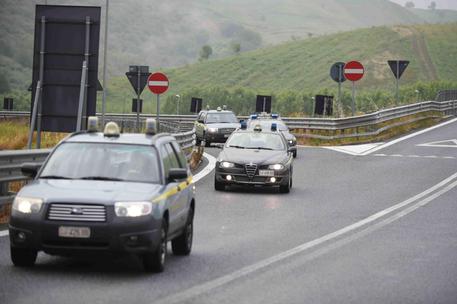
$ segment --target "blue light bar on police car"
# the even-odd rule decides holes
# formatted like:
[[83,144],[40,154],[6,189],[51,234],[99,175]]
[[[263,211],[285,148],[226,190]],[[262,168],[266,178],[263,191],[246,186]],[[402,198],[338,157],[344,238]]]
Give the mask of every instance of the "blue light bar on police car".
[[272,123],[271,126],[271,130],[273,131],[277,131],[277,124],[276,123]]
[[252,114],[251,116],[250,114],[250,119],[257,119],[258,117],[258,115],[256,114]]
[[247,130],[247,122],[245,120],[241,120],[240,123],[241,129],[245,130],[246,128]]
[[271,114],[271,118],[279,118],[279,114]]

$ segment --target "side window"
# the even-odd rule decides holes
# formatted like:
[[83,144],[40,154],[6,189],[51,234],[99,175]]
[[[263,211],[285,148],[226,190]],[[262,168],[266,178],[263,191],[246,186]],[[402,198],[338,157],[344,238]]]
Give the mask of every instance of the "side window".
[[201,118],[202,121],[206,122],[206,113],[202,113]]
[[165,145],[168,153],[170,165],[170,168],[180,168],[180,165],[177,157],[170,143]]
[[160,152],[162,159],[162,160],[164,167],[164,173],[167,178],[168,178],[169,170],[171,167],[170,159],[168,150],[166,149],[165,145],[162,145],[160,148]]
[[181,151],[180,147],[179,146],[176,142],[173,142],[172,145],[173,149],[176,154],[180,164],[180,168],[188,169],[187,168],[187,160],[185,156]]

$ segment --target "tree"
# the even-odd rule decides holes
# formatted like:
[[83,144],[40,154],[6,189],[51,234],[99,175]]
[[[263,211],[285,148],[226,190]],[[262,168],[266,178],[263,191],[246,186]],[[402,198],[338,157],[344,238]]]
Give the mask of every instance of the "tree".
[[429,9],[434,10],[436,9],[436,5],[437,6],[435,1],[432,1],[428,7]]
[[407,8],[411,8],[409,9],[415,8],[415,6],[414,2],[410,1],[408,1],[405,3],[405,7]]
[[209,58],[212,54],[213,50],[212,50],[211,46],[207,45],[204,45],[200,51],[200,60],[205,60],[209,59]]
[[231,48],[234,53],[236,54],[240,53],[241,49],[241,44],[237,42],[232,42],[231,44]]

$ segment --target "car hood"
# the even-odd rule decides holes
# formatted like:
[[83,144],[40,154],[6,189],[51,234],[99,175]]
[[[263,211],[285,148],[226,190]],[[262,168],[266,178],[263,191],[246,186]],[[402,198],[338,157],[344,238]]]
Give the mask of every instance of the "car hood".
[[252,163],[260,165],[269,164],[283,163],[288,157],[287,153],[284,151],[244,149],[230,148],[225,148],[221,152],[218,158],[218,161],[226,161],[241,164],[245,164]]
[[238,128],[240,127],[240,123],[210,123],[206,125],[209,128]]
[[21,189],[18,195],[26,197],[41,198],[46,202],[77,202],[81,203],[85,202],[96,203],[113,203],[117,201],[127,201],[150,200],[159,194],[163,186],[156,184],[125,182],[77,180],[64,180],[38,179],[29,184]]

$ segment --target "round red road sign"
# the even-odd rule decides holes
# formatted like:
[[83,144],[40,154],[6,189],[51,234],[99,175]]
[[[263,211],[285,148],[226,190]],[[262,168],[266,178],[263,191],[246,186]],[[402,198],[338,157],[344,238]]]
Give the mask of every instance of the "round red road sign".
[[162,73],[158,72],[150,75],[149,76],[147,82],[148,87],[151,92],[155,94],[161,94],[167,91],[169,86],[169,81],[166,75]]
[[344,75],[348,80],[353,81],[357,81],[363,78],[364,74],[364,67],[360,62],[356,61],[351,61],[347,63],[346,62],[344,69]]

